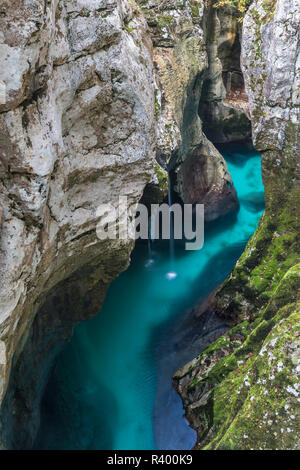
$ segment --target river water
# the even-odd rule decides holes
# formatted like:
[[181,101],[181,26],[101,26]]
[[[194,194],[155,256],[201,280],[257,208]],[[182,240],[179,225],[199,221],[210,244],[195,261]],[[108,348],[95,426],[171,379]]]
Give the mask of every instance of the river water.
[[178,367],[194,357],[206,344],[206,340],[222,333],[224,326],[217,318],[208,318],[197,323],[186,316],[186,312],[196,301],[209,295],[229,274],[256,228],[264,209],[264,192],[261,175],[261,163],[260,154],[245,146],[237,145],[226,145],[220,149],[227,162],[238,194],[240,205],[239,211],[206,226],[204,247],[200,252],[185,251],[183,243],[175,243],[175,255],[172,268],[178,275],[174,278],[166,276],[170,269],[170,247],[164,242],[154,242],[150,252],[147,244],[137,244],[130,268],[112,284],[100,314],[96,317],[76,327],[73,339],[59,357],[43,400],[41,426],[38,439],[35,447],[41,449],[104,449],[108,450],[177,449],[190,449],[195,441],[195,433],[188,426],[184,418],[180,398],[172,388],[171,377]]

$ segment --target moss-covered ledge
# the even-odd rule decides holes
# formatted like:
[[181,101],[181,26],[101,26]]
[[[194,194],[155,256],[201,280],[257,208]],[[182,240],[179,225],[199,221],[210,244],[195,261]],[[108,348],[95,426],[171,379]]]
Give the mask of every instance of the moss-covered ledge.
[[300,448],[300,419],[300,387],[299,383],[300,363],[300,189],[292,190],[286,193],[278,190],[277,197],[268,198],[266,211],[256,232],[231,275],[220,288],[210,306],[226,319],[233,328],[224,336],[220,338],[193,361],[180,370],[174,377],[175,387],[182,396],[187,418],[198,434],[197,449],[288,449]]
[[197,358],[178,372],[174,377],[175,386],[182,396],[188,420],[198,433],[197,448],[204,449],[299,449],[300,421],[300,340],[300,262],[287,270],[278,283],[266,307],[258,313],[255,321],[246,321],[236,326],[213,344]]
[[277,198],[267,202],[268,206],[266,212],[261,220],[257,231],[251,240],[233,272],[217,293],[214,302],[214,308],[220,316],[225,318],[229,324],[236,324],[243,320],[253,321],[260,318],[262,312],[272,297],[279,283],[287,271],[300,260],[300,190],[295,189],[285,195],[281,191],[277,191]]

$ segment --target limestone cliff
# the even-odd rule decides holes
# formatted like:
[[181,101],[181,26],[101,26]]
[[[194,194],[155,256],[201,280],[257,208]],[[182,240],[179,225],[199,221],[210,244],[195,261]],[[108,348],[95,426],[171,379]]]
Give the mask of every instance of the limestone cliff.
[[[146,22],[127,1],[107,0],[50,1],[32,0],[26,3],[8,0],[0,3],[0,78],[6,85],[6,102],[0,106],[0,143],[1,147],[0,186],[2,215],[0,273],[0,403],[11,382],[2,409],[2,438],[6,447],[31,446],[38,423],[38,402],[53,358],[66,338],[70,337],[74,324],[98,312],[109,284],[128,264],[133,242],[120,240],[101,241],[96,237],[97,207],[103,203],[118,204],[119,195],[127,196],[129,204],[138,202],[154,173],[155,139],[152,51],[151,42],[145,33]],[[128,32],[128,23],[135,27]]]
[[[146,17],[154,47],[153,56],[155,75],[155,112],[157,123],[157,160],[163,166],[167,166],[174,172],[174,187],[184,203],[204,203],[206,220],[213,220],[237,208],[238,204],[236,192],[225,161],[212,143],[207,140],[199,112],[200,98],[207,95],[204,84],[214,75],[211,69],[218,63],[217,85],[221,91],[225,90],[222,75],[222,67],[216,54],[211,58],[207,10],[203,2],[198,0],[161,2],[160,0],[146,1],[139,0],[139,4]],[[221,106],[226,95],[220,92],[217,96]],[[223,29],[219,26],[219,37]],[[229,105],[228,110],[233,110]]]
[[203,134],[198,112],[203,71],[208,67],[206,47],[201,24],[203,17],[203,4],[197,1],[167,2],[120,0],[30,0],[23,2],[4,0],[0,6],[0,303],[0,445],[7,448],[26,448],[32,446],[39,423],[39,404],[53,360],[72,333],[74,324],[98,313],[109,284],[129,263],[134,241],[116,240],[101,241],[96,237],[97,208],[100,204],[109,203],[117,206],[119,195],[127,196],[129,205],[140,201],[146,187],[151,190],[147,197],[161,199],[166,189],[166,175],[154,159],[164,165],[163,152],[170,156],[180,153],[182,161],[196,150],[198,159],[206,159],[203,168],[210,169],[209,178],[202,180],[212,188],[218,183],[218,192],[212,191],[212,213],[217,217],[236,206],[236,196],[224,160]]
[[237,141],[244,141],[251,138],[251,124],[249,118],[249,107],[248,98],[245,92],[245,85],[241,68],[241,40],[242,34],[238,11],[235,6],[226,4],[216,9],[212,4],[205,12],[205,34],[207,38],[207,47],[209,67],[205,74],[199,109],[203,124],[203,129],[207,137],[214,143],[219,143]]
[[254,143],[262,153],[263,178],[266,192],[266,211],[257,231],[231,275],[216,294],[210,306],[234,328],[176,374],[174,383],[182,396],[188,419],[198,434],[197,448],[212,449],[299,449],[300,424],[300,340],[300,263],[300,157],[299,92],[300,88],[299,53],[300,0],[284,0],[272,1],[256,0],[249,9],[243,25],[242,61],[247,93],[249,97]]

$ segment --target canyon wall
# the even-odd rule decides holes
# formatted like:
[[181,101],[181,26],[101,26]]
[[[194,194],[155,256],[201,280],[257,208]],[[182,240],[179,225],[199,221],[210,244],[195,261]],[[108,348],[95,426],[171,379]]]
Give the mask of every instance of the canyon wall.
[[[100,240],[96,234],[96,225],[102,220],[97,213],[98,206],[107,202],[117,208],[119,196],[127,196],[129,205],[137,203],[146,192],[149,201],[163,198],[167,188],[167,176],[162,167],[174,160],[176,169],[180,173],[181,163],[193,157],[181,179],[186,187],[193,168],[207,173],[201,192],[193,202],[203,202],[203,197],[210,188],[213,219],[237,207],[235,191],[224,160],[203,133],[197,108],[205,72],[208,68],[208,57],[202,25],[205,17],[202,3],[194,0],[170,2],[119,0],[31,0],[24,2],[5,0],[0,5],[0,306],[0,446],[6,448],[28,448],[32,446],[39,426],[39,405],[54,359],[71,335],[75,324],[98,313],[109,285],[129,264],[134,242],[130,240]],[[125,214],[116,212],[115,219]]]
[[249,98],[254,144],[262,153],[262,167],[266,198],[266,210],[257,230],[234,270],[210,302],[209,308],[225,319],[232,329],[194,360],[179,371],[174,377],[175,385],[183,399],[187,418],[198,434],[197,449],[299,449],[300,423],[300,210],[300,52],[299,44],[300,18],[300,0],[258,0],[250,6],[243,24],[242,61],[247,94]]
[[[168,166],[172,173],[175,190],[183,202],[188,204],[201,203],[205,204],[205,220],[213,220],[238,208],[237,195],[225,161],[213,144],[208,140],[202,128],[203,124],[199,114],[199,106],[205,82],[212,78],[219,91],[217,99],[221,105],[226,94],[222,77],[222,66],[215,51],[215,56],[211,59],[209,30],[207,26],[208,12],[202,1],[192,0],[187,2],[183,0],[162,2],[159,0],[145,1],[139,0],[139,4],[148,22],[149,32],[153,42],[153,59],[155,74],[155,112],[157,123],[157,160],[164,167]],[[218,63],[218,72],[216,77],[211,71],[213,61]],[[226,11],[234,18],[234,9],[230,8]],[[219,28],[218,46],[221,45],[221,28]],[[233,24],[231,30],[235,32],[237,25]]]
[[[25,3],[8,0],[1,3],[0,56],[1,69],[0,76],[6,87],[6,102],[0,106],[1,188],[0,327],[0,402],[4,399],[1,416],[2,445],[6,447],[28,447],[32,445],[39,421],[39,401],[53,359],[66,339],[70,337],[75,324],[99,312],[108,285],[119,273],[127,268],[134,244],[132,240],[101,240],[96,236],[97,209],[100,204],[109,203],[117,207],[120,195],[127,196],[129,205],[139,202],[147,182],[154,178],[155,136],[152,51],[151,42],[145,33],[147,25],[143,17],[136,14],[128,1],[47,1],[33,0]],[[131,32],[126,31],[129,21],[135,26]]]
[[248,98],[245,92],[245,85],[241,68],[241,39],[242,33],[241,28],[240,15],[236,7],[226,4],[218,9],[211,6],[206,11],[204,26],[205,34],[207,38],[207,46],[209,67],[206,73],[202,90],[199,111],[203,124],[203,129],[206,135],[212,142],[217,143],[245,141],[251,139],[251,123],[249,117],[249,107]]

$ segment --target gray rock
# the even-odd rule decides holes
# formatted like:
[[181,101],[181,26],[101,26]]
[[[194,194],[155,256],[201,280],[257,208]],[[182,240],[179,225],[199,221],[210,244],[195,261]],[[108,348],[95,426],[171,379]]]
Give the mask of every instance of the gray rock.
[[288,126],[295,126],[295,137],[299,136],[300,93],[299,29],[300,21],[300,0],[279,0],[272,3],[258,1],[253,3],[245,19],[244,24],[242,63],[250,105],[250,112],[252,121],[254,145],[260,150],[276,149],[283,150],[288,132]]
[[[100,241],[96,236],[97,208],[102,203],[118,204],[119,195],[127,196],[129,205],[139,202],[146,184],[154,177],[155,134],[153,68],[150,43],[145,40],[146,21],[135,13],[129,2],[103,1],[45,1],[31,0],[24,5],[10,1],[1,2],[0,51],[0,78],[6,85],[6,103],[0,105],[0,205],[3,210],[1,221],[0,260],[0,403],[7,392],[2,414],[2,439],[7,447],[27,447],[31,445],[38,425],[38,403],[53,358],[63,343],[71,335],[74,324],[99,312],[108,285],[129,263],[133,242],[121,240]],[[133,29],[129,32],[126,26],[129,22]],[[15,370],[11,376],[12,360]],[[18,387],[19,399],[14,395]],[[11,385],[7,391],[9,377]]]

